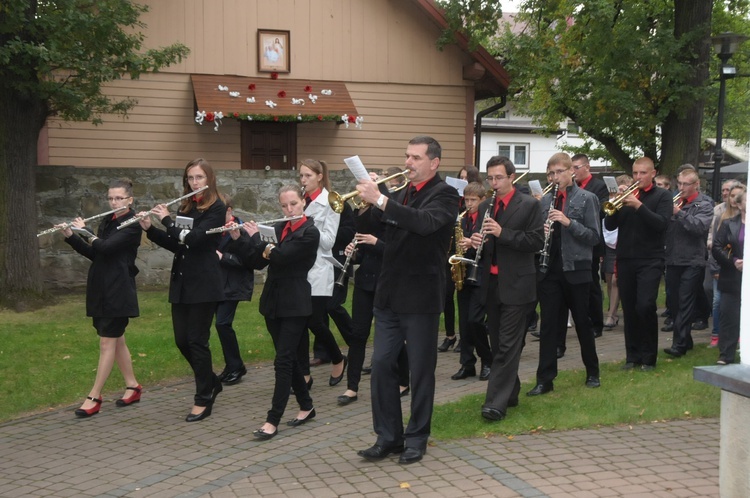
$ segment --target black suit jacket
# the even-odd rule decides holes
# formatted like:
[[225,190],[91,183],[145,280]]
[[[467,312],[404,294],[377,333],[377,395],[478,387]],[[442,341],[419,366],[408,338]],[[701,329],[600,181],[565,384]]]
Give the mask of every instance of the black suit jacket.
[[436,174],[404,205],[408,187],[397,192],[390,198],[382,215],[382,219],[386,226],[384,235],[385,247],[382,266],[377,288],[374,305],[378,308],[389,308],[396,313],[414,313],[429,314],[442,312],[445,298],[446,280],[446,265],[451,237],[458,214],[459,197],[456,189],[447,184]]
[[[596,195],[599,200],[600,212],[600,227],[599,231],[601,232],[601,222],[604,218],[604,211],[600,208],[604,203],[609,200],[609,192],[605,182],[598,178],[592,176],[591,180],[587,184],[584,189],[585,190],[591,192]],[[606,248],[603,238],[600,234],[600,240],[598,244],[593,247],[593,258],[599,258],[605,254]]]
[[[536,301],[536,277],[535,254],[543,248],[544,242],[543,220],[539,201],[532,197],[516,190],[508,206],[504,207],[502,214],[496,220],[502,228],[500,237],[488,236],[483,247],[481,257],[483,264],[482,296],[486,298],[485,306],[503,304],[512,305],[523,305]],[[498,277],[497,296],[487,296],[493,253],[498,266]],[[479,210],[479,220],[483,219],[487,210],[493,208],[490,198],[481,204]]]
[[268,261],[261,256],[268,243],[261,240],[259,234],[253,235],[250,245],[247,249],[247,261],[255,269],[269,268],[259,303],[259,312],[267,318],[275,318],[309,316],[312,312],[311,286],[307,279],[307,275],[316,260],[320,234],[311,217],[302,226],[281,240],[281,235],[286,222],[277,223],[274,227],[278,244],[271,252]]
[[165,217],[160,221],[166,228],[165,232],[152,225],[147,231],[147,238],[160,246],[174,253],[169,293],[169,302],[187,304],[218,302],[224,300],[224,294],[219,260],[216,253],[222,234],[206,234],[207,230],[225,225],[226,205],[218,199],[203,212],[197,210],[195,201],[191,202],[192,208],[188,213],[177,213],[181,216],[193,218],[193,227],[185,238],[184,245],[178,241],[182,229],[177,227],[170,215]]

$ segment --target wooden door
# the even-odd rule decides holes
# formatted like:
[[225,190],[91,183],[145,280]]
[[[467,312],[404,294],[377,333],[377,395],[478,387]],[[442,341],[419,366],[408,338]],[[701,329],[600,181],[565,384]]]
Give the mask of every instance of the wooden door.
[[296,167],[296,123],[248,122],[242,122],[241,133],[241,169],[269,169],[273,170],[290,169]]

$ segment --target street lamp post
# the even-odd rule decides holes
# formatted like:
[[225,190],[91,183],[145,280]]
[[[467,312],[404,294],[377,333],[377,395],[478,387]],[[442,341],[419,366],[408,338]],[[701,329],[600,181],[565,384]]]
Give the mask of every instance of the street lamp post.
[[716,138],[716,143],[714,153],[714,164],[712,186],[714,201],[718,203],[721,199],[721,166],[723,159],[722,141],[723,137],[724,112],[726,93],[726,80],[736,76],[736,68],[727,64],[729,60],[743,42],[749,38],[747,36],[730,33],[723,33],[712,38],[712,44],[717,55],[721,61],[719,73],[720,91],[719,95],[717,119]]

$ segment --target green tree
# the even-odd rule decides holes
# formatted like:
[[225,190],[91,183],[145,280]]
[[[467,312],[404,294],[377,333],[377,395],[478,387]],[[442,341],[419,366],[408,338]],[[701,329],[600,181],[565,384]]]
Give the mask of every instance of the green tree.
[[126,75],[135,79],[145,72],[154,71],[179,61],[190,51],[179,43],[158,49],[142,50],[144,35],[138,31],[144,27],[139,18],[146,8],[126,0],[3,0],[0,5],[0,171],[0,284],[3,290],[0,303],[19,309],[43,293],[36,236],[36,186],[35,175],[38,137],[49,115],[68,120],[100,122],[100,115],[106,113],[125,113],[137,103],[133,99],[116,100],[102,93],[102,85]]
[[502,14],[501,0],[438,0],[438,4],[444,11],[448,24],[447,28],[443,32],[437,42],[438,47],[442,49],[445,45],[454,42],[454,33],[460,32],[466,35],[469,41],[469,48],[473,50],[478,45],[484,45],[497,34],[498,26],[498,21]]

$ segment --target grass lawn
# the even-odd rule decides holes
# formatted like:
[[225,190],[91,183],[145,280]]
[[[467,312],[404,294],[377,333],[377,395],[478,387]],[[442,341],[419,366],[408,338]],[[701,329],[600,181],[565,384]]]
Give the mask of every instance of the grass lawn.
[[554,383],[555,391],[541,396],[528,397],[524,394],[534,387],[534,382],[522,384],[519,407],[509,409],[505,421],[489,422],[481,417],[481,407],[484,401],[484,394],[471,394],[458,401],[435,407],[432,425],[432,436],[438,439],[445,439],[504,435],[509,437],[518,434],[550,430],[564,430],[605,425],[636,424],[671,419],[710,417],[718,417],[720,408],[720,389],[691,379],[693,366],[714,365],[718,352],[702,344],[685,356],[675,360],[660,352],[656,368],[654,372],[621,371],[622,362],[601,364],[602,387],[593,389],[584,387],[582,380],[586,377],[584,371],[561,371]]

